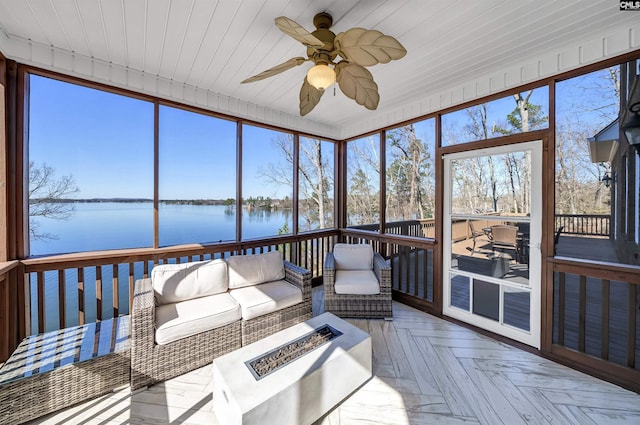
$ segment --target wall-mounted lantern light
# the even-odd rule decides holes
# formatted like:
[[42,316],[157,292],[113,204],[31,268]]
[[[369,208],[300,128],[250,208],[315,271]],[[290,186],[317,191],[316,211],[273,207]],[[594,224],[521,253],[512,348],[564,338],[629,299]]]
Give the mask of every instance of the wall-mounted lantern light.
[[621,127],[624,132],[626,137],[629,144],[635,148],[637,153],[640,155],[640,102],[636,102],[629,107],[629,111],[633,113],[633,115],[626,124]]
[[610,187],[612,183],[615,184],[616,182],[616,177],[615,172],[612,172],[612,177],[609,172],[606,172],[602,178],[601,180],[604,184],[606,188]]

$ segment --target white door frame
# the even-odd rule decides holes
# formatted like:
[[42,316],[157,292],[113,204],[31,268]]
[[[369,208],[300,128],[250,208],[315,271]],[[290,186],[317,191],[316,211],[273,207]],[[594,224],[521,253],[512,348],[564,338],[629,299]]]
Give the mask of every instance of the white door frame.
[[[450,317],[460,320],[540,349],[541,299],[541,272],[542,196],[542,140],[534,141],[444,155],[444,184],[443,235],[443,314]],[[512,327],[472,313],[472,308],[467,311],[451,305],[451,288],[450,284],[452,271],[458,274],[467,274],[456,270],[452,270],[451,251],[452,246],[451,223],[452,219],[451,208],[451,191],[452,187],[451,160],[453,160],[524,151],[529,151],[531,155],[531,181],[530,216],[528,220],[530,224],[529,265],[529,285],[524,285],[482,275],[482,280],[500,285],[500,309],[502,313],[502,295],[504,290],[530,291],[530,331],[526,331]],[[469,218],[459,214],[455,214],[455,218]],[[475,218],[484,218],[480,215],[469,215]],[[521,221],[527,221],[527,218],[517,217]]]

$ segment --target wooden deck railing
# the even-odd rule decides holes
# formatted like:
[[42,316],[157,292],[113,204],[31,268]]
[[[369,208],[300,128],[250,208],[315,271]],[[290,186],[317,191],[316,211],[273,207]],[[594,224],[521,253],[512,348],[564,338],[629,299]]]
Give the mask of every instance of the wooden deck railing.
[[556,214],[554,231],[557,231],[561,227],[563,227],[562,234],[597,236],[610,237],[610,223],[611,217],[610,215],[580,214],[570,215],[572,214]]
[[0,363],[8,358],[18,340],[16,323],[17,317],[17,309],[15,303],[15,294],[17,290],[15,283],[17,274],[16,271],[19,265],[19,261],[14,260],[6,262],[0,262],[0,311],[4,311],[0,316]]
[[638,335],[639,309],[640,267],[624,266],[617,264],[555,258],[550,260],[553,273],[553,336],[552,354],[600,370],[603,375],[615,376],[619,382],[628,382],[636,391],[640,391],[640,343]]
[[433,240],[427,239],[418,240],[399,235],[382,235],[350,228],[342,230],[341,234],[347,243],[369,243],[373,245],[374,249],[382,254],[392,264],[392,279],[394,298],[405,303],[422,309],[428,312],[436,312],[435,302],[436,296],[434,292],[434,253],[435,245]]
[[331,230],[293,236],[280,236],[268,240],[250,241],[204,245],[186,245],[155,249],[134,249],[81,253],[25,259],[21,262],[25,269],[25,284],[31,299],[27,301],[26,326],[33,334],[116,317],[130,311],[135,280],[148,276],[154,265],[168,263],[178,263],[228,257],[232,255],[258,253],[276,250],[282,251],[285,259],[310,270],[314,278],[321,275],[324,256],[337,240],[338,230]]
[[[185,245],[154,249],[132,249],[68,254],[26,259],[19,262],[24,269],[24,280],[19,280],[27,295],[24,312],[26,333],[39,333],[107,319],[129,313],[132,300],[135,280],[149,276],[154,265],[223,258],[238,254],[248,254],[279,250],[283,252],[284,258],[310,270],[314,278],[321,277],[325,255],[335,243],[344,238],[349,242],[359,241],[370,243],[390,261],[394,261],[394,290],[433,305],[433,241],[426,239],[421,241],[401,235],[380,235],[365,231],[348,229],[342,232],[336,229],[289,236],[280,236],[264,240],[248,241],[207,245]],[[406,267],[397,267],[403,263]]]

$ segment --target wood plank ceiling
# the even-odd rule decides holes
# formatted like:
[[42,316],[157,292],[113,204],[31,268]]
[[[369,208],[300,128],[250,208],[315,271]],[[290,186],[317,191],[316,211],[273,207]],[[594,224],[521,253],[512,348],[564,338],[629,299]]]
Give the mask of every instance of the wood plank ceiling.
[[[230,1],[180,0],[0,0],[0,52],[17,61],[190,103],[226,113],[313,132],[328,137],[347,137],[566,70],[640,47],[640,12],[620,12],[618,2],[609,0],[524,0],[520,1],[494,0],[447,2],[436,0],[369,0],[355,1],[333,0],[252,0]],[[381,99],[378,111],[369,111],[344,96],[339,89],[329,89],[317,107],[306,117],[300,119],[298,109],[299,90],[309,63],[263,81],[241,85],[239,81],[295,56],[304,56],[306,48],[274,27],[274,17],[285,15],[312,31],[313,16],[322,10],[333,14],[335,34],[353,27],[375,29],[397,38],[409,51],[404,59],[370,68],[379,88]],[[133,81],[134,73],[144,81],[156,79],[172,86],[168,90]],[[175,85],[193,94],[176,94]],[[82,66],[83,60],[92,66]]]

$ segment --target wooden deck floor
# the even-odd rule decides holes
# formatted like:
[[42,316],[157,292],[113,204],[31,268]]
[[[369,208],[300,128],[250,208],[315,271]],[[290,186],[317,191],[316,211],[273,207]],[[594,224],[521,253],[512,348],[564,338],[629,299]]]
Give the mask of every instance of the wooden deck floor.
[[[496,341],[467,329],[394,302],[394,321],[372,320],[348,320],[372,334],[374,377],[321,421],[323,425],[350,424],[488,424],[550,424],[611,425],[640,423],[640,395]],[[125,389],[44,418],[33,423],[56,424],[163,424],[219,424],[211,408],[211,367],[208,366],[134,394]],[[322,288],[314,288],[314,315],[323,311]]]

